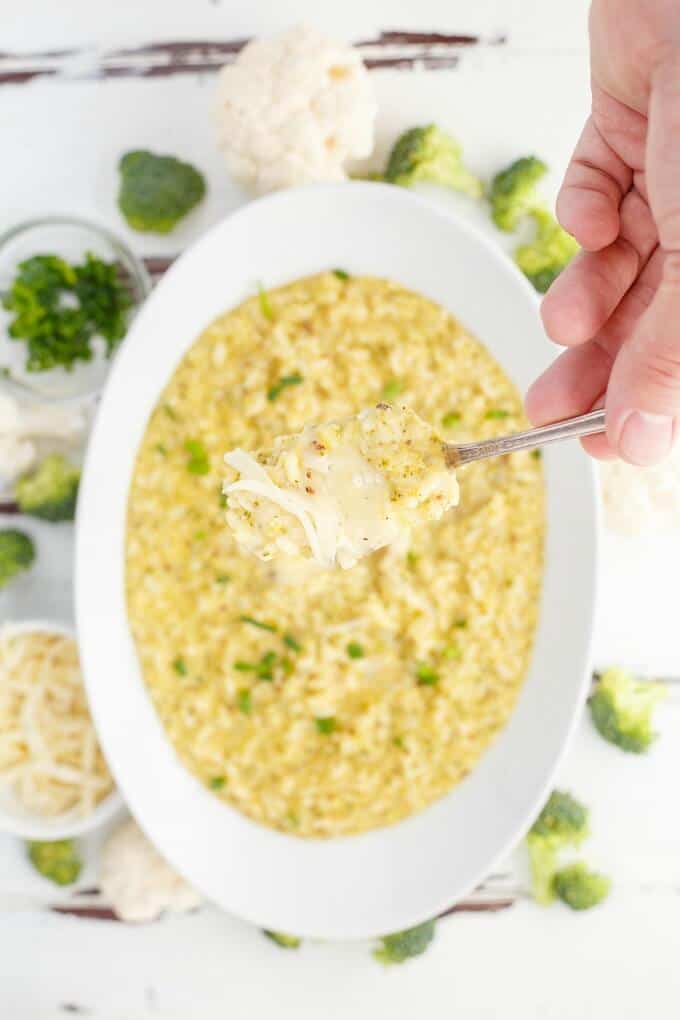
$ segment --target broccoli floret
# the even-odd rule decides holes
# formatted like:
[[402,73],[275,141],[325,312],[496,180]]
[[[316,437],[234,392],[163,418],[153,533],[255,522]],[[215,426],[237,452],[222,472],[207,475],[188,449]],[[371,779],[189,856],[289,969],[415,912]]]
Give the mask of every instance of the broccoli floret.
[[69,885],[76,881],[82,868],[82,864],[73,841],[67,839],[50,842],[31,841],[27,844],[28,856],[35,869],[45,878],[59,885]]
[[529,212],[536,225],[536,234],[533,241],[527,244],[521,245],[515,250],[514,256],[516,263],[520,269],[540,293],[545,293],[556,278],[579,250],[579,246],[573,237],[566,232],[548,210],[541,208],[534,208]]
[[666,688],[660,683],[639,680],[622,669],[612,667],[599,678],[596,689],[589,699],[589,707],[593,722],[602,737],[625,751],[639,754],[648,750],[656,735],[652,727],[652,717],[655,706],[666,694]]
[[435,920],[430,920],[413,928],[382,937],[380,946],[374,950],[374,957],[385,965],[401,963],[410,958],[423,954],[433,940],[435,932]]
[[171,156],[160,156],[146,150],[137,150],[126,153],[119,162],[120,184],[118,203],[120,210],[130,227],[141,232],[167,233],[203,199],[206,189],[204,177],[196,168]]
[[536,204],[535,192],[537,182],[544,176],[548,169],[545,163],[537,157],[530,156],[518,159],[496,175],[492,180],[489,195],[492,219],[498,228],[508,232],[516,229],[522,217],[528,213]]
[[278,932],[264,929],[263,932],[265,936],[282,948],[287,949],[296,949],[300,947],[302,941],[299,937]]
[[13,529],[1,529],[0,534],[0,588],[4,587],[13,577],[30,567],[35,558],[35,547],[33,541],[29,535],[19,530]]
[[555,790],[552,794],[528,833],[527,840],[531,877],[532,895],[537,902],[546,905],[555,898],[554,877],[557,870],[558,852],[564,848],[580,844],[588,833],[588,810],[567,792]]
[[428,182],[447,186],[476,198],[481,197],[483,190],[480,180],[466,169],[461,160],[462,147],[452,138],[433,124],[413,128],[403,134],[396,142],[390,153],[384,179],[390,183],[407,187],[419,182]]
[[14,488],[15,498],[22,513],[53,522],[73,520],[81,471],[60,454],[53,454],[46,457],[36,470],[18,480]]
[[558,870],[554,877],[554,891],[559,898],[573,910],[587,910],[597,905],[605,899],[610,891],[611,883],[609,878],[601,874],[589,870],[585,863],[578,861]]

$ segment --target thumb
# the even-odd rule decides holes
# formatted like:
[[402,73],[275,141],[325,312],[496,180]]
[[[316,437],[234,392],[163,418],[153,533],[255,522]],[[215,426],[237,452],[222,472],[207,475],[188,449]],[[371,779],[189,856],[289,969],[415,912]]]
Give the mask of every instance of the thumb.
[[633,334],[622,347],[614,365],[607,394],[608,438],[621,457],[634,464],[649,465],[656,463],[669,453],[679,427],[680,415],[680,49],[676,48],[663,59],[652,73],[648,120],[646,163],[649,202],[658,231],[663,267],[661,281],[646,312],[639,321]]

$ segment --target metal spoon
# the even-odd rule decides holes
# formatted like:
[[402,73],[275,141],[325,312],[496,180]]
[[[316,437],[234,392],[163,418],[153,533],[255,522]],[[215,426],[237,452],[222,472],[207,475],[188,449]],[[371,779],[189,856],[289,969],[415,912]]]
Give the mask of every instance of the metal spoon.
[[553,442],[568,438],[579,438],[605,431],[605,410],[601,409],[586,414],[517,433],[460,445],[444,444],[444,450],[447,466],[451,468],[457,468],[468,463],[499,456],[522,450],[531,450]]

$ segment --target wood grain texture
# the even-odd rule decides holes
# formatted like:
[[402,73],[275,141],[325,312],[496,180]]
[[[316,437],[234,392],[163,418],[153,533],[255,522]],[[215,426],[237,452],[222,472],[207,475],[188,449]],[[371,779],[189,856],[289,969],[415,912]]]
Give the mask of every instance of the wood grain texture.
[[[153,78],[217,72],[224,64],[232,61],[249,40],[245,37],[228,40],[184,40],[145,43],[132,48],[107,50],[87,49],[62,49],[39,52],[15,53],[0,50],[0,85],[20,85],[39,78],[72,79],[98,79],[134,77]],[[450,70],[457,65],[461,52],[472,47],[501,45],[507,40],[501,35],[485,38],[476,35],[434,32],[412,32],[387,29],[374,38],[362,39],[355,43],[369,69],[389,69],[401,71],[428,70]]]

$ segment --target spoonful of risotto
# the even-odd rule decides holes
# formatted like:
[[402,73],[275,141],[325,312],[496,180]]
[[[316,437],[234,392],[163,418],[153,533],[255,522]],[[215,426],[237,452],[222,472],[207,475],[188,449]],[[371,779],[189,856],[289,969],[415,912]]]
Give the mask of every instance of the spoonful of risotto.
[[501,437],[460,445],[448,444],[411,409],[382,403],[355,416],[316,426],[308,425],[299,434],[277,437],[270,451],[246,452],[237,448],[224,457],[233,474],[223,486],[227,504],[226,520],[241,548],[265,561],[281,555],[309,558],[326,567],[349,567],[368,554],[406,538],[418,523],[437,520],[459,503],[456,469],[470,462],[537,447],[562,438],[585,436],[604,430],[604,411]]

